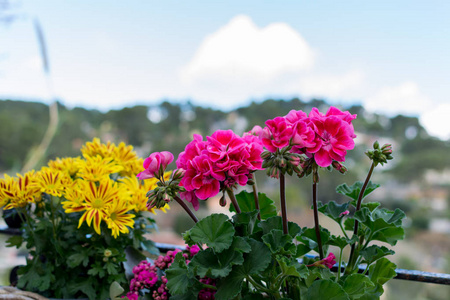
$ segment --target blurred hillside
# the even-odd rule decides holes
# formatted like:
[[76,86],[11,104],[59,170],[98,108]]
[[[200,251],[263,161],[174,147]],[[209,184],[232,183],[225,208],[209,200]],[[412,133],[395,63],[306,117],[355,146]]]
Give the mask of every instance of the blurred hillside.
[[[364,178],[369,167],[369,161],[363,153],[377,140],[382,143],[393,143],[394,160],[377,172],[373,180],[382,184],[382,188],[376,195],[385,205],[404,209],[411,218],[414,226],[423,229],[432,227],[439,231],[450,233],[449,215],[450,189],[450,141],[442,141],[429,135],[416,118],[399,115],[392,118],[382,115],[368,113],[362,106],[343,107],[359,117],[353,121],[357,136],[355,150],[349,152],[345,163],[350,171],[344,176],[334,172],[323,171],[320,192],[321,201],[341,200],[340,196],[333,191],[336,186],[344,182],[349,184]],[[231,112],[225,112],[193,105],[164,102],[158,105],[129,107],[104,113],[98,111],[79,108],[69,109],[59,103],[59,125],[55,136],[41,164],[57,157],[80,155],[80,146],[96,137],[100,137],[103,142],[110,141],[117,143],[122,141],[133,146],[140,157],[147,157],[151,152],[167,150],[177,156],[196,133],[206,136],[219,129],[232,129],[239,134],[249,130],[255,125],[264,126],[265,120],[285,115],[292,109],[308,112],[314,107],[325,113],[329,105],[324,101],[314,99],[305,103],[299,99],[283,100],[269,99],[261,103],[254,103]],[[41,141],[49,122],[49,108],[46,104],[19,101],[3,100],[0,104],[0,172],[12,174],[20,171],[25,161]],[[310,180],[291,178],[295,183],[287,190],[294,207],[309,207]],[[263,171],[256,175],[263,191],[275,197],[277,192],[275,182],[266,178]]]

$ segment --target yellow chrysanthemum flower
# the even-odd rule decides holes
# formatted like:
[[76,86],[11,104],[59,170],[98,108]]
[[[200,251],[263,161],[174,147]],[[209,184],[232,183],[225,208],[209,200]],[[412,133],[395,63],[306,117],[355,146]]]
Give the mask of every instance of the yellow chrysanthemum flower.
[[85,201],[85,207],[86,211],[82,216],[79,221],[79,228],[85,220],[87,224],[90,227],[93,220],[94,230],[99,234],[101,234],[100,227],[101,222],[105,215],[105,211],[107,210],[109,205],[114,201],[118,201],[118,197],[119,191],[116,184],[112,181],[108,179],[104,179],[97,183],[93,182],[89,182],[83,181],[85,185],[84,189]]
[[[128,202],[136,212],[147,211],[147,207],[146,206],[148,199],[146,195],[148,191],[153,190],[157,185],[158,180],[156,178],[152,178],[144,180],[139,180],[135,177],[126,177],[119,181],[120,186],[123,186],[121,194],[121,199],[127,199]],[[165,181],[170,179],[171,172],[166,172],[164,176]],[[163,207],[159,209],[166,213],[166,210],[170,209],[170,206],[167,204]],[[155,209],[151,209],[150,212],[156,214]]]
[[[122,176],[134,176],[137,174],[136,171],[139,172],[143,169],[142,164],[143,160],[139,159],[137,155],[133,150],[133,148],[131,145],[127,146],[122,141],[118,146],[113,148],[113,153],[112,153],[114,161],[119,165],[123,166],[123,169],[121,173]],[[136,168],[140,162],[140,167]]]
[[38,173],[37,171],[35,185],[42,192],[55,196],[61,197],[64,191],[66,184],[71,181],[66,174],[60,171],[55,169],[51,169],[47,167],[43,167]]
[[15,197],[16,186],[17,184],[14,178],[9,176],[5,173],[4,178],[5,179],[0,179],[0,207],[3,207],[10,203],[12,199],[16,198]]
[[133,228],[134,224],[134,219],[135,215],[126,213],[130,210],[129,205],[125,201],[118,199],[117,201],[113,201],[108,207],[105,211],[105,220],[108,226],[111,230],[115,239],[121,233],[127,234],[129,231],[128,227]]
[[25,207],[29,203],[34,203],[36,199],[40,197],[40,191],[36,184],[36,175],[33,169],[32,171],[28,172],[23,175],[17,174],[18,177],[16,178],[5,175],[5,179],[0,185],[0,194],[2,198],[0,201],[4,206],[5,210],[13,208]]
[[77,180],[66,186],[65,197],[66,201],[61,202],[62,206],[66,213],[79,212],[85,210],[85,203],[86,205],[83,187],[85,186],[82,180]]
[[116,164],[112,161],[112,158],[104,158],[98,155],[94,157],[87,156],[85,160],[81,160],[78,164],[79,168],[78,176],[82,177],[84,180],[96,182],[109,177],[110,174],[117,173],[121,171],[123,167]]
[[63,158],[57,158],[54,160],[50,160],[48,164],[48,165],[51,169],[55,169],[66,173],[71,177],[73,178],[78,173],[79,167],[79,163],[81,159],[80,157],[67,157]]
[[81,151],[84,157],[94,157],[98,155],[99,155],[103,158],[112,158],[115,145],[109,141],[105,144],[101,143],[101,142],[99,138],[94,138],[92,142],[88,142],[84,145],[82,146]]

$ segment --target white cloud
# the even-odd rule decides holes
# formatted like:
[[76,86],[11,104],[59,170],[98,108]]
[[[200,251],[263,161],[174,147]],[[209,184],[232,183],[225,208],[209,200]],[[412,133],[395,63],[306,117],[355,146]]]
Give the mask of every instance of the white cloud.
[[434,108],[425,112],[421,115],[420,120],[421,124],[426,128],[429,134],[436,136],[442,139],[446,140],[450,139],[450,122],[449,118],[450,114],[450,103],[445,103],[438,105]]
[[[236,16],[227,24],[212,34],[206,37],[198,49],[193,58],[181,71],[180,75],[182,81],[191,92],[194,98],[213,99],[219,100],[224,99],[247,100],[251,97],[264,96],[271,93],[280,93],[298,79],[298,75],[307,70],[311,69],[314,63],[315,54],[313,50],[301,35],[285,23],[273,23],[263,28],[258,28],[248,16]],[[289,93],[293,91],[283,91]]]
[[420,92],[418,85],[414,82],[405,82],[396,86],[387,86],[383,87],[376,93],[372,96],[367,97],[364,101],[365,108],[370,111],[377,112],[386,113],[390,115],[394,114],[419,115],[428,109],[432,106],[431,100],[425,95]]
[[300,79],[300,90],[303,96],[319,98],[321,97],[338,98],[349,98],[354,99],[356,95],[361,94],[360,90],[364,83],[365,75],[361,70],[352,70],[342,74],[337,75],[335,74],[322,74],[305,76]]

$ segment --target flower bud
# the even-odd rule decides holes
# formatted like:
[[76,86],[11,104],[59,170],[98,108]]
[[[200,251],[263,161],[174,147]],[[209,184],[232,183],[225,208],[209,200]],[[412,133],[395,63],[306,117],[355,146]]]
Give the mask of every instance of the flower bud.
[[278,179],[279,177],[280,172],[278,168],[277,167],[273,167],[270,174],[270,177]]
[[112,255],[112,251],[108,249],[105,249],[104,252],[104,256],[106,257],[110,257]]
[[219,201],[219,203],[221,207],[225,207],[227,203],[226,199],[225,194],[223,194]]
[[279,166],[282,168],[286,167],[286,159],[283,157],[279,159]]
[[165,203],[169,203],[171,200],[168,194],[166,192],[163,197],[163,200]]
[[378,141],[375,141],[373,145],[373,148],[377,150],[380,149],[380,146]]
[[183,178],[183,177],[185,173],[187,171],[181,168],[180,169],[176,169],[173,174],[173,180],[177,180]]
[[266,150],[262,152],[261,157],[262,159],[266,159],[270,157],[272,154],[272,153]]

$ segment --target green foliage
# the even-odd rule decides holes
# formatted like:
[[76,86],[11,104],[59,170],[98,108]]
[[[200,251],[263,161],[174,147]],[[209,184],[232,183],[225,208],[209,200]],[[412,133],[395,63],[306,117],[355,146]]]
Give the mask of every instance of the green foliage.
[[[138,259],[127,261],[126,252],[122,250],[124,245],[132,245],[135,239],[139,240],[139,245],[143,240],[142,236],[149,230],[140,226],[133,229],[132,233],[119,235],[116,239],[111,237],[106,224],[102,224],[102,235],[95,234],[93,228],[83,225],[78,229],[78,221],[81,213],[66,214],[58,201],[53,201],[44,194],[42,205],[37,205],[32,218],[29,211],[22,212],[28,221],[23,225],[24,234],[20,236],[13,236],[8,241],[8,246],[20,247],[23,242],[29,250],[30,256],[26,265],[19,268],[18,272],[19,276],[18,287],[25,290],[36,292],[46,297],[53,298],[74,298],[105,299],[109,297],[111,283],[116,282],[121,285],[127,282],[125,268],[125,262],[131,270],[131,264],[146,257],[141,254],[144,248],[134,249],[140,255]],[[145,223],[145,217],[136,217],[136,224]],[[105,250],[108,250],[109,255],[105,257]],[[60,220],[53,224],[52,220]],[[144,243],[151,247],[150,243]]]
[[220,253],[223,250],[227,248],[232,244],[235,231],[232,225],[228,220],[227,216],[223,214],[212,214],[195,224],[193,228],[189,231],[190,233],[189,235],[192,242],[201,244],[205,244],[209,247],[213,248],[213,250]]
[[[363,184],[361,181],[357,181],[352,186],[348,186],[346,183],[340,185],[336,188],[336,192],[344,195],[352,199],[353,200],[357,201],[359,195],[362,188]],[[363,199],[381,185],[375,184],[370,181],[369,182],[364,192],[364,194],[362,198]]]
[[[262,193],[258,193],[258,199],[260,206],[260,211],[261,219],[264,220],[268,218],[273,217],[277,215],[277,210],[273,200],[272,200]],[[250,212],[256,209],[255,201],[253,193],[243,191],[235,195],[236,199],[239,205],[242,212]],[[230,204],[230,211],[235,212],[234,206]]]

